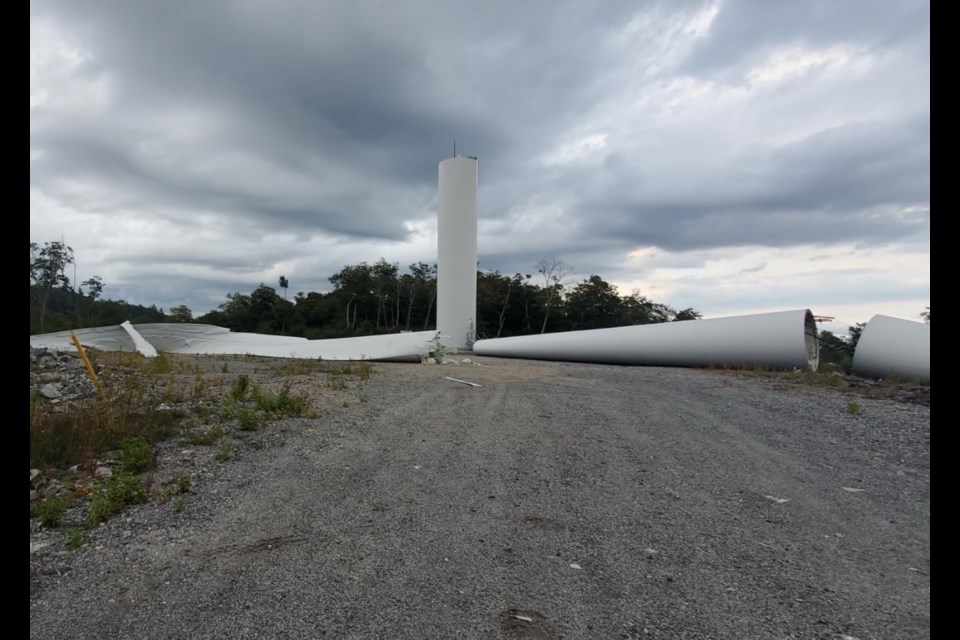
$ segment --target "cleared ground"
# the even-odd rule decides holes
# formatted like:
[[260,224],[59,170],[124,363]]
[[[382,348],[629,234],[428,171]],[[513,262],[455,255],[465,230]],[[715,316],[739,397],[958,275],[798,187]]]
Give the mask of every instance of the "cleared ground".
[[[776,378],[744,377],[695,370],[527,362],[478,358],[482,366],[377,364],[370,379],[343,392],[343,403],[324,400],[315,419],[287,419],[257,433],[257,443],[203,477],[179,514],[170,504],[141,506],[108,522],[70,559],[67,572],[31,578],[31,638],[841,638],[930,638],[929,519],[929,406],[886,399],[856,398],[831,390],[781,384]],[[480,388],[450,381],[447,376],[480,383]]]

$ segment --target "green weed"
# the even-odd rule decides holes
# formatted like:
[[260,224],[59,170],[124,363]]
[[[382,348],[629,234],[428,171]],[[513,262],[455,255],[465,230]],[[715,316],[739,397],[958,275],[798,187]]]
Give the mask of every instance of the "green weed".
[[224,462],[228,460],[232,455],[232,445],[229,441],[225,441],[221,443],[221,444],[214,458],[219,462]]
[[235,400],[240,401],[245,399],[250,386],[250,381],[247,374],[240,374],[235,381],[230,390],[230,397]]
[[306,375],[321,370],[321,366],[320,360],[313,360],[297,358],[293,358],[285,362],[276,368],[279,373],[287,375]]
[[361,380],[368,380],[373,370],[373,365],[369,362],[363,362],[353,363],[342,365],[333,369],[329,372],[331,376],[352,375],[356,376]]
[[38,513],[41,525],[46,528],[55,528],[59,526],[67,506],[67,502],[63,497],[57,496],[51,496],[42,502],[38,508]]
[[257,429],[260,425],[260,419],[258,414],[255,410],[245,407],[241,407],[237,409],[236,416],[239,429],[243,431],[251,431]]
[[263,393],[259,387],[255,387],[253,395],[257,408],[266,413],[278,416],[305,416],[311,413],[307,399],[304,397],[291,395],[288,387],[283,387],[278,394],[274,395]]
[[208,446],[216,443],[219,438],[223,436],[225,432],[223,428],[219,426],[215,426],[201,432],[188,434],[186,438],[189,443],[196,446]]
[[174,485],[178,493],[186,493],[190,491],[192,484],[190,477],[186,474],[181,474],[175,481]]
[[172,373],[174,369],[174,362],[172,357],[167,352],[158,352],[157,355],[150,360],[152,372],[160,374]]
[[204,397],[207,387],[207,383],[202,372],[198,370],[195,374],[195,379],[193,389],[193,400],[199,400]]
[[127,505],[141,504],[147,501],[148,494],[142,477],[122,473],[108,479],[105,483],[95,489],[88,511],[88,518],[91,524],[97,524],[120,512]]
[[150,399],[143,382],[134,380],[121,382],[121,389],[114,389],[113,394],[104,399],[96,396],[73,403],[68,411],[58,411],[32,397],[30,408],[30,465],[35,468],[54,467],[63,468],[98,456],[105,451],[117,449],[124,440],[140,436],[153,443],[176,434],[184,412],[174,410],[158,410],[158,401]]
[[65,533],[67,546],[75,550],[80,548],[83,543],[83,536],[82,532],[79,528],[73,527],[74,528],[67,529]]
[[132,473],[141,473],[150,467],[153,457],[153,453],[152,448],[145,438],[141,436],[138,436],[124,440],[120,443],[120,447],[122,454],[122,464],[123,470]]

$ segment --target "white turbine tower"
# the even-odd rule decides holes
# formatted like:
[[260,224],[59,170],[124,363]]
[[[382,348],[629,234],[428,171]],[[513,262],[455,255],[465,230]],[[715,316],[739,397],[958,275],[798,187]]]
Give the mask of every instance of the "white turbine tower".
[[443,344],[450,349],[467,350],[472,348],[476,331],[477,241],[477,217],[478,161],[476,157],[456,155],[439,163],[439,193],[437,288],[437,328]]

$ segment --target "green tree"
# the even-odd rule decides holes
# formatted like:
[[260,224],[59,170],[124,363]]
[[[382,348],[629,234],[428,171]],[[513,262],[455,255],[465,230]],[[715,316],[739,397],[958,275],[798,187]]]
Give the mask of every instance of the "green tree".
[[863,330],[866,326],[867,323],[856,323],[855,326],[848,327],[849,335],[849,349],[851,356],[855,351]]
[[65,273],[66,266],[74,262],[73,249],[61,241],[45,242],[42,248],[35,243],[30,242],[30,273],[31,285],[37,289],[40,306],[39,311],[40,333],[44,331],[45,320],[47,303],[52,290],[57,287],[67,290],[70,286],[70,282]]
[[583,329],[604,328],[617,326],[622,316],[624,302],[617,292],[616,287],[606,282],[599,275],[591,275],[572,289],[566,298],[567,315],[572,322],[571,329]]
[[193,319],[192,312],[187,305],[179,305],[171,308],[168,318],[171,322],[192,322]]
[[103,283],[101,278],[96,275],[80,284],[87,287],[87,295],[91,301],[97,301],[102,296],[102,292],[105,285]]
[[931,307],[927,306],[924,311],[919,314],[919,316],[923,319],[925,323],[929,324],[930,322],[930,308]]
[[820,351],[820,360],[822,364],[827,364],[832,365],[846,372],[850,371],[852,364],[852,352],[850,341],[834,334],[827,330],[818,332],[818,339]]
[[[388,315],[388,309],[394,308],[395,303],[398,307],[399,300],[390,300],[397,289],[397,280],[399,269],[398,265],[389,263],[383,257],[374,264],[371,270],[375,290],[378,301],[376,327],[379,331],[381,315],[384,327],[389,326]],[[397,324],[395,316],[393,324]]]
[[702,315],[701,313],[692,308],[687,308],[676,312],[673,319],[675,321],[702,319]]
[[287,297],[287,290],[289,286],[289,282],[287,278],[282,274],[279,278],[279,287],[284,290],[284,301]]

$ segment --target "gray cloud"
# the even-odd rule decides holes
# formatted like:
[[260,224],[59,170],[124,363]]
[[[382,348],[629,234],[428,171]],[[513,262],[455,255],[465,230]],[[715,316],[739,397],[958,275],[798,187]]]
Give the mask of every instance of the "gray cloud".
[[[437,162],[450,155],[454,137],[461,152],[480,157],[481,267],[527,274],[539,258],[561,256],[585,274],[615,268],[636,247],[654,246],[675,252],[726,247],[893,243],[929,235],[929,6],[926,2],[786,3],[726,2],[484,3],[467,11],[443,2],[156,3],[52,2],[31,5],[32,40],[31,185],[46,204],[97,220],[102,231],[119,219],[163,226],[176,248],[78,237],[76,244],[100,251],[90,269],[113,269],[131,299],[162,295],[167,300],[234,282],[216,272],[250,273],[250,287],[277,265],[312,270],[308,282],[320,289],[341,261],[435,259],[407,223],[435,217]],[[57,216],[31,210],[31,235],[56,232]],[[197,276],[180,275],[184,264],[194,265]]]

